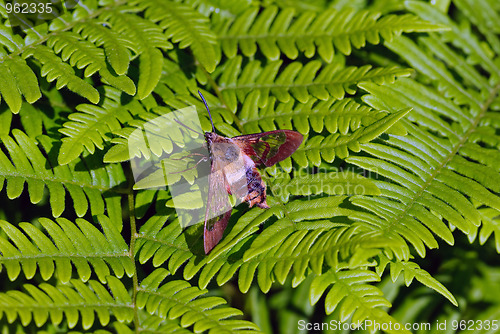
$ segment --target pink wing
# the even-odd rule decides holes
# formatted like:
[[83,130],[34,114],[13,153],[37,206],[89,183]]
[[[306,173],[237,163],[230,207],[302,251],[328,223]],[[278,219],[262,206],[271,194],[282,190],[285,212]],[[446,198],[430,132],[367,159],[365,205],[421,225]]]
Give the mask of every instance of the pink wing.
[[204,227],[204,250],[207,255],[218,243],[221,239],[230,217],[232,209],[228,199],[228,187],[226,178],[222,169],[216,169],[213,162],[209,178],[209,188]]
[[276,130],[262,133],[245,135],[234,137],[232,139],[240,148],[244,153],[251,157],[257,167],[261,164],[267,167],[269,167],[285,159],[295,152],[295,150],[299,147],[303,140],[303,136],[298,132],[290,130]]

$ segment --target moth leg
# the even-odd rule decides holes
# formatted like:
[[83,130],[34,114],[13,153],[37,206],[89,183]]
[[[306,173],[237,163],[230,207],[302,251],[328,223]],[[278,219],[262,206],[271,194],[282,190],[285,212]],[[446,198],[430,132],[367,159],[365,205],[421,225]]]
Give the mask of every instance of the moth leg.
[[203,133],[199,133],[201,132],[195,130],[188,126],[176,119],[173,120],[175,121],[182,126],[188,129],[189,130],[193,131],[193,132],[201,135],[202,137],[203,135]]
[[206,155],[199,153],[194,152],[179,158],[170,158],[168,159],[175,160],[182,160],[189,157],[196,156],[200,156],[204,158],[208,159]]
[[195,164],[195,165],[184,170],[175,172],[171,172],[168,174],[174,174],[186,172],[186,171],[191,170],[195,168],[203,161],[208,161],[208,157],[204,156]]
[[226,190],[228,194],[228,195],[232,195],[232,191],[229,185],[226,185]]

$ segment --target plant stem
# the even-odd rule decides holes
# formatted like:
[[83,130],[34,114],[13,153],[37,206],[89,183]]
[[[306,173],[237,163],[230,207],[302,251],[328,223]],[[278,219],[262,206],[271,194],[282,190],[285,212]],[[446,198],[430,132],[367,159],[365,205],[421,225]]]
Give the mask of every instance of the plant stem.
[[136,228],[135,211],[134,192],[133,190],[134,180],[131,169],[129,164],[126,164],[124,169],[127,176],[128,192],[127,196],[128,204],[129,217],[130,227],[130,237],[129,256],[133,264],[134,272],[132,277],[133,283],[133,291],[132,302],[134,313],[134,321],[135,333],[140,333],[140,324],[138,315],[136,302],[137,294],[139,287],[137,275],[137,269],[135,259],[135,244],[137,236]]
[[130,249],[129,257],[130,257],[134,264],[134,273],[132,278],[133,280],[133,294],[132,301],[134,312],[134,320],[135,332],[139,334],[139,327],[140,327],[137,309],[136,304],[137,292],[139,287],[138,282],[137,273],[137,269],[135,263],[134,255],[135,251],[135,243],[137,235],[136,230],[135,213],[135,209],[133,191],[131,191],[128,196],[129,215],[131,232]]

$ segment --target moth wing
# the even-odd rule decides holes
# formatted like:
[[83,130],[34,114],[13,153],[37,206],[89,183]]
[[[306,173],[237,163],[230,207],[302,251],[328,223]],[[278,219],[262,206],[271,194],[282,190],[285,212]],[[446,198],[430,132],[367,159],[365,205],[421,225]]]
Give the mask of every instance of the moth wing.
[[209,189],[207,199],[207,205],[205,214],[204,233],[204,250],[207,255],[218,243],[221,239],[230,217],[232,208],[228,199],[228,186],[226,178],[222,168],[216,168],[219,167],[217,163],[213,162],[209,176]]
[[267,132],[238,136],[231,139],[240,147],[240,149],[254,161],[256,166],[262,164],[269,167],[287,158],[294,153],[303,141],[303,136],[298,132],[290,130],[277,130]]

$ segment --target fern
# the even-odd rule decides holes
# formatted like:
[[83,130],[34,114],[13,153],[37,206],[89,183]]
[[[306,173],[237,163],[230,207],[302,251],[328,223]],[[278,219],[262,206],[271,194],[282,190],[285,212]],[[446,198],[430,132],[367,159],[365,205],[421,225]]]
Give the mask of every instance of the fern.
[[1,298],[4,305],[8,305],[8,311],[4,311],[9,321],[12,322],[18,315],[22,324],[26,325],[32,321],[32,316],[37,326],[41,326],[48,320],[49,316],[54,324],[60,324],[63,318],[67,318],[68,326],[71,328],[81,321],[83,329],[89,329],[95,321],[95,312],[98,316],[101,325],[107,325],[110,319],[108,310],[111,309],[114,316],[121,322],[130,321],[133,316],[133,311],[128,305],[131,299],[124,286],[116,277],[109,277],[108,287],[113,295],[103,285],[96,281],[90,281],[86,284],[79,280],[72,280],[70,285],[55,287],[44,282],[38,287],[26,283],[25,287],[26,293],[17,291],[12,293],[2,293]]
[[208,20],[203,16],[193,11],[191,7],[179,4],[172,1],[167,2],[154,0],[144,2],[138,0],[137,4],[146,6],[145,17],[154,22],[159,22],[159,26],[165,30],[165,35],[174,42],[182,42],[178,45],[181,49],[189,46],[197,60],[210,72],[214,71],[217,61],[214,47],[216,36],[210,29],[208,25]]
[[87,39],[98,47],[102,46],[108,62],[115,72],[119,75],[125,74],[128,70],[131,58],[130,50],[134,49],[134,45],[131,40],[122,35],[103,26],[91,21],[91,22],[80,23],[76,24],[74,30],[76,34],[80,34],[83,38]]
[[354,270],[347,272],[339,272],[329,271],[318,277],[312,282],[311,297],[311,303],[313,304],[317,302],[319,298],[330,284],[336,283],[328,293],[325,298],[327,314],[332,313],[342,300],[345,298],[344,304],[349,304],[349,308],[344,306],[344,311],[340,321],[348,320],[354,311],[355,313],[351,320],[354,323],[364,320],[369,317],[383,323],[394,321],[383,312],[374,311],[374,306],[390,306],[390,303],[380,297],[381,293],[377,288],[367,284],[359,284],[376,281],[380,278],[371,271]]
[[238,101],[244,103],[247,93],[258,94],[257,102],[260,107],[266,107],[270,91],[280,102],[288,102],[291,98],[290,94],[301,103],[307,103],[311,95],[321,100],[327,100],[331,97],[341,100],[347,92],[352,95],[357,91],[350,87],[361,81],[375,81],[380,83],[386,81],[393,81],[396,76],[409,76],[408,69],[384,68],[370,70],[370,65],[359,68],[351,67],[343,68],[340,63],[328,65],[321,69],[321,61],[311,61],[305,66],[298,62],[293,62],[282,68],[282,61],[271,62],[261,69],[260,61],[251,61],[241,70],[242,57],[238,56],[227,62],[225,67],[221,67],[221,75],[218,81],[222,95],[229,108],[234,112]]
[[28,50],[25,54],[24,57],[32,57],[39,61],[42,65],[41,74],[46,77],[48,82],[57,81],[56,87],[60,89],[66,86],[72,91],[86,98],[91,102],[96,103],[99,101],[99,93],[90,83],[86,82],[77,76],[71,66],[61,60],[58,56],[54,54],[54,51],[43,45]]
[[[0,267],[5,278],[0,295],[0,321],[2,332],[201,333],[298,332],[297,321],[328,323],[332,320],[355,324],[368,320],[384,324],[464,319],[476,321],[498,318],[499,306],[496,285],[498,270],[495,261],[500,250],[499,101],[500,8],[494,0],[455,0],[432,5],[422,1],[293,1],[157,0],[88,1],[71,6],[59,17],[26,30],[11,26],[5,0],[0,6],[0,191],[0,241]],[[181,228],[171,193],[165,187],[163,170],[134,179],[134,164],[162,165],[164,157],[179,148],[175,132],[161,133],[133,152],[128,140],[173,111],[189,107],[198,109],[202,131],[213,131],[209,116],[197,94],[199,90],[206,97],[217,133],[229,136],[292,128],[304,134],[304,142],[290,158],[262,171],[270,209],[235,207],[222,240],[208,256],[203,253],[202,224]],[[180,172],[176,180],[195,181],[197,169]]]
[[286,8],[279,10],[278,6],[269,6],[259,13],[259,7],[251,7],[232,22],[225,22],[216,28],[220,37],[222,49],[229,58],[235,57],[238,49],[247,57],[253,56],[258,48],[266,57],[272,60],[278,59],[281,53],[292,59],[298,58],[299,51],[309,58],[313,57],[317,52],[321,58],[327,62],[331,62],[336,49],[347,56],[352,52],[352,48],[360,48],[365,46],[367,41],[372,44],[379,44],[381,35],[384,39],[391,40],[394,35],[398,35],[402,32],[421,31],[427,31],[440,28],[435,25],[431,25],[415,16],[409,15],[389,15],[379,20],[380,14],[376,12],[363,11],[357,12],[350,7],[342,10],[328,9],[321,13],[313,11],[306,11],[296,15],[294,8]]
[[[124,174],[120,166],[97,166],[93,164],[94,157],[89,157],[88,170],[82,170],[83,159],[66,166],[58,166],[54,158],[54,149],[57,149],[57,143],[45,136],[40,137],[39,142],[44,149],[45,156],[37,146],[38,142],[29,137],[18,129],[13,129],[12,133],[14,138],[7,136],[2,137],[2,142],[8,152],[8,156],[3,153],[0,154],[2,174],[0,179],[3,187],[3,181],[7,180],[7,196],[11,199],[19,197],[23,190],[24,184],[28,183],[28,190],[32,204],[42,201],[44,188],[47,187],[51,197],[50,202],[53,216],[59,217],[65,209],[65,191],[69,193],[73,201],[75,213],[81,217],[88,211],[89,203],[93,214],[100,214],[104,212],[105,206],[105,200],[110,205],[116,206],[118,198],[113,194],[107,192],[124,181]],[[118,215],[122,215],[110,208],[112,214],[118,214],[113,219],[121,220]],[[94,180],[93,175],[97,176]]]
[[[375,212],[380,212],[381,206],[394,212],[391,216],[375,214],[383,219],[375,219],[382,229],[389,231],[388,226],[395,226],[395,221],[404,221],[408,224],[405,231],[391,228],[389,233],[397,233],[405,236],[413,245],[421,256],[425,255],[424,243],[432,248],[437,246],[433,236],[425,230],[419,232],[420,239],[414,238],[417,226],[413,223],[416,219],[448,243],[453,243],[453,237],[440,220],[441,217],[474,238],[477,228],[481,223],[479,212],[474,208],[484,205],[497,209],[500,204],[499,198],[494,194],[498,192],[498,175],[492,166],[473,160],[468,152],[482,150],[474,136],[476,130],[481,131],[483,119],[487,119],[486,124],[492,124],[487,120],[493,112],[487,112],[499,88],[498,84],[482,88],[483,82],[470,82],[479,89],[479,94],[456,83],[449,72],[441,66],[431,67],[436,62],[421,51],[409,58],[413,66],[440,82],[440,89],[451,95],[456,103],[469,106],[470,110],[465,111],[451,101],[443,100],[437,91],[426,89],[424,95],[414,96],[407,88],[411,86],[413,91],[417,83],[402,80],[401,84],[388,88],[365,84],[365,89],[374,95],[367,98],[371,106],[391,103],[391,105],[404,104],[407,100],[420,101],[415,106],[416,112],[412,119],[430,129],[412,127],[410,134],[404,138],[392,137],[384,144],[367,144],[362,149],[380,159],[362,159],[351,157],[346,160],[377,172],[394,180],[395,184],[383,183],[379,185],[388,198],[376,201],[377,208]],[[415,45],[404,37],[388,44],[396,52],[403,50],[415,49]],[[369,209],[376,203],[370,198],[354,198],[352,202]],[[430,9],[418,3],[409,2],[409,6],[413,7],[420,13],[430,15]],[[455,123],[451,127],[454,131],[443,131],[443,124],[439,116],[446,117]],[[475,42],[456,36],[456,44],[469,45]],[[430,38],[424,38],[425,42],[432,40],[447,47],[434,36]],[[429,107],[437,103],[436,112],[432,112]],[[487,57],[479,50],[475,50],[479,57]],[[475,71],[471,66],[464,66],[467,71]],[[441,133],[440,138],[429,131]],[[424,168],[424,162],[429,164],[431,168]],[[489,63],[484,63],[485,70],[489,67]],[[453,63],[454,58],[444,58]],[[462,154],[461,146],[467,147]],[[429,216],[429,211],[436,214]],[[404,171],[410,167],[410,171]]]
[[86,104],[81,104],[75,108],[82,113],[73,113],[68,118],[72,121],[64,123],[64,128],[60,129],[61,133],[67,135],[62,141],[63,143],[60,150],[58,158],[58,162],[63,165],[67,164],[77,158],[86,149],[89,153],[94,153],[96,148],[103,149],[103,142],[111,140],[106,134],[112,130],[121,128],[120,123],[124,123],[131,120],[130,112],[135,113],[137,112],[139,106],[131,103],[129,108],[120,104],[120,93],[108,86],[107,88],[106,97],[101,106]]
[[227,318],[241,314],[241,311],[228,307],[215,307],[225,304],[225,300],[219,297],[210,297],[198,298],[207,292],[191,286],[186,281],[171,281],[159,287],[162,280],[168,275],[168,271],[159,269],[143,280],[137,298],[137,302],[140,309],[145,308],[151,314],[158,313],[161,317],[167,314],[170,319],[180,318],[180,322],[182,327],[194,325],[194,332],[208,331],[209,333],[222,332],[227,332],[244,333],[258,329],[255,325],[247,321],[241,320],[227,320]]
[[[8,239],[3,239],[1,250],[3,256],[1,260],[2,265],[6,267],[9,279],[14,280],[18,277],[22,265],[23,272],[27,278],[32,278],[36,272],[37,263],[42,277],[46,281],[54,275],[54,268],[57,267],[57,275],[61,282],[66,283],[70,280],[72,273],[71,262],[75,265],[81,279],[86,282],[94,271],[101,282],[106,282],[106,278],[110,273],[109,269],[105,262],[112,268],[116,277],[121,278],[126,270],[128,276],[133,276],[133,266],[127,254],[127,247],[116,226],[113,226],[108,217],[100,215],[99,220],[105,236],[86,220],[76,219],[76,225],[63,218],[59,218],[56,223],[49,219],[44,218],[39,221],[53,241],[32,224],[26,223],[19,223],[25,234],[7,221],[0,221],[0,227],[5,233]],[[33,243],[28,240],[26,235],[30,237]],[[94,269],[90,269],[89,263]]]
[[0,67],[0,74],[2,78],[2,82],[0,85],[0,92],[9,106],[13,111],[15,113],[19,111],[21,107],[21,100],[20,91],[25,97],[28,103],[33,103],[41,97],[40,89],[36,83],[36,77],[32,70],[21,60],[17,58],[12,59],[8,59],[3,62]]

